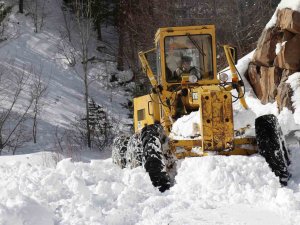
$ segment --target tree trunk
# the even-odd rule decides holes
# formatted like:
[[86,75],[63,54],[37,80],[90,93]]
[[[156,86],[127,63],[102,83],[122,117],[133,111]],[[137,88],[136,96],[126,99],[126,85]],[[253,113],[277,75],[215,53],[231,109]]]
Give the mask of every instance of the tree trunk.
[[102,41],[102,37],[101,24],[99,21],[97,24],[97,39],[100,41]]
[[117,69],[120,71],[124,71],[124,42],[123,29],[124,28],[120,27],[119,40],[118,52],[117,61]]
[[25,0],[19,0],[19,13],[24,13],[23,9],[24,7],[24,3],[23,5],[24,1]]
[[37,142],[37,112],[34,113],[33,124],[33,139],[35,145]]
[[243,27],[245,26],[244,17],[244,6],[242,1],[238,1],[236,2],[238,10],[238,15],[240,26]]
[[89,148],[91,148],[91,132],[90,125],[89,108],[88,99],[89,95],[88,90],[88,82],[87,65],[87,60],[86,60],[83,65],[84,73],[84,83],[85,91],[84,89],[85,94],[85,98],[86,112],[86,117],[87,133],[87,143]]
[[[0,156],[2,153],[2,151],[4,147],[3,145],[2,136],[2,132],[0,132]],[[2,128],[1,127],[1,129],[2,129]]]
[[34,20],[34,24],[35,28],[34,32],[37,33],[38,33],[38,4],[37,0],[36,0],[35,5]]

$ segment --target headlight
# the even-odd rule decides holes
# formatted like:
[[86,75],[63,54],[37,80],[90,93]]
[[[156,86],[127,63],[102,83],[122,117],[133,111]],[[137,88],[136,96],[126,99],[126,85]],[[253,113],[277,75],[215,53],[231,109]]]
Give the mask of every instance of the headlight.
[[189,82],[194,83],[198,82],[197,81],[197,77],[194,75],[190,75],[189,78]]
[[226,73],[223,73],[219,74],[219,80],[222,82],[226,82],[228,79],[228,75]]

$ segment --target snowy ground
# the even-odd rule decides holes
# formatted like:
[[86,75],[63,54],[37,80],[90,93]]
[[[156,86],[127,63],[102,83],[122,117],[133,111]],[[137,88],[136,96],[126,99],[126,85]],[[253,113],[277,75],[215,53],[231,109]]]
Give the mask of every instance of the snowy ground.
[[[294,163],[300,161],[299,151],[293,151],[293,165],[294,175],[288,187],[284,188],[280,187],[278,180],[270,170],[262,157],[258,156],[247,157],[246,156],[191,158],[183,160],[179,166],[175,185],[168,191],[161,193],[153,187],[148,176],[142,168],[122,170],[111,162],[111,159],[94,161],[90,163],[74,163],[67,159],[60,161],[55,167],[48,162],[43,165],[38,165],[29,159],[17,162],[10,158],[8,163],[1,163],[0,170],[1,181],[0,186],[2,190],[0,194],[0,225],[21,225],[25,224],[36,225],[69,224],[116,224],[120,225],[129,224],[204,224],[211,225],[215,224],[276,225],[299,224],[300,218],[300,180],[299,165]],[[36,157],[35,154],[26,157]]]
[[[91,159],[108,158],[101,160],[92,160],[88,162],[73,162],[69,159],[62,159],[62,155],[43,151],[51,149],[56,125],[68,129],[69,122],[83,110],[82,80],[68,67],[58,51],[57,45],[60,41],[58,22],[62,20],[62,16],[56,6],[56,1],[50,1],[48,18],[43,32],[34,35],[30,18],[14,13],[10,18],[10,40],[0,43],[0,61],[2,65],[22,68],[22,65],[43,65],[44,69],[45,81],[49,81],[49,89],[41,119],[40,140],[42,144],[27,146],[18,153],[29,153],[15,156],[0,156],[0,225],[121,225],[140,224],[149,225],[166,224],[240,225],[300,225],[300,142],[289,142],[292,153],[292,162],[291,169],[293,176],[287,187],[282,188],[262,157],[255,155],[250,157],[240,156],[225,157],[221,156],[214,156],[202,158],[189,158],[179,162],[175,185],[168,191],[161,193],[153,187],[148,175],[142,168],[131,169],[121,169],[112,163],[107,154],[91,153],[78,156],[78,160],[87,161]],[[285,134],[299,128],[299,115],[286,110],[278,115],[275,104],[261,105],[250,90],[246,92],[246,100],[250,109],[245,111],[238,102],[234,104],[234,115],[236,128],[253,125],[255,117],[269,113],[276,113]],[[127,99],[121,90],[104,90],[104,81],[92,85],[91,93],[96,100],[110,110],[112,114],[124,123],[129,122],[122,116],[125,112],[119,104]],[[239,61],[238,67],[242,75],[251,54]],[[107,71],[111,66],[100,65],[92,71]]]

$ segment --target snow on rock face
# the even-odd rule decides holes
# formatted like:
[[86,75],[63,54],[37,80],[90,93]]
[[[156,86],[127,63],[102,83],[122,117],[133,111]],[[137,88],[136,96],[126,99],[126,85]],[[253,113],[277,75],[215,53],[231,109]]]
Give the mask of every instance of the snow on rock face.
[[300,128],[300,123],[296,119],[300,116],[295,113],[296,114],[291,113],[293,112],[291,111],[286,108],[284,108],[277,117],[282,130],[284,135],[286,135],[290,133],[292,131],[299,130]]
[[282,48],[287,42],[285,41],[281,43],[277,43],[276,46],[275,52],[277,56],[278,55]]
[[290,76],[289,77],[287,83],[289,83],[290,84],[293,91],[292,102],[293,102],[293,106],[295,110],[294,115],[295,122],[298,124],[300,124],[300,72],[297,72]]
[[291,10],[299,11],[300,13],[300,0],[281,0],[281,1],[278,6],[279,9],[288,8],[293,9]]
[[275,12],[268,23],[267,24],[265,28],[268,29],[275,26],[277,18],[277,14],[278,10],[284,9],[285,8],[289,8],[295,11],[296,11],[300,12],[300,0],[281,0],[281,1],[278,6]]
[[[300,66],[299,62],[300,56],[300,52],[298,47],[300,42],[298,36],[300,19],[299,21],[300,9],[300,0],[282,0],[279,4],[275,13],[263,32],[261,36],[251,64],[249,66],[247,75],[250,82],[258,97],[262,103],[269,103],[275,101],[280,112],[278,119],[283,128],[287,133],[292,130],[299,129],[300,119],[298,119],[297,112],[295,111],[294,115],[286,109],[293,110],[297,108],[297,100],[299,97],[297,93],[299,93],[297,81],[292,78],[288,78],[294,73],[291,71],[299,71]],[[294,96],[291,98],[290,94],[293,88]],[[289,38],[286,34],[288,33],[292,35]],[[282,38],[283,30],[285,34]],[[273,112],[273,114],[278,114],[277,112]],[[250,99],[246,99],[247,103]],[[295,77],[298,75],[292,75]]]

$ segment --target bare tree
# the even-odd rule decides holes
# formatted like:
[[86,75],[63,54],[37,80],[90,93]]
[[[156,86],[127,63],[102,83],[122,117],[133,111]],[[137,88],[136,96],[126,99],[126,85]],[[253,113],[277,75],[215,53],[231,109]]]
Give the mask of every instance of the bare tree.
[[[63,3],[60,8],[62,12],[64,20],[64,24],[65,32],[69,42],[71,43],[72,41],[71,32],[72,26],[72,22],[71,15],[70,11],[72,7],[71,6],[73,5],[68,5],[68,4],[63,2]],[[65,39],[64,35],[62,35],[62,38]],[[59,0],[57,0],[57,1],[59,5]]]
[[66,41],[62,34],[62,38],[61,40],[58,44],[57,46],[59,53],[63,55],[63,59],[67,60],[68,64],[68,66],[73,67],[76,65],[76,59],[78,56],[77,51],[73,45],[72,46],[72,42]]
[[[12,153],[14,156],[16,152],[16,151],[25,144],[25,143],[30,141],[31,139],[31,138],[27,130],[27,128],[25,125],[25,123],[21,123],[16,130],[10,139],[7,145],[9,149]],[[17,120],[18,116],[18,114],[16,118]],[[26,117],[25,121],[27,119]]]
[[33,122],[32,131],[33,139],[34,143],[37,143],[37,135],[38,117],[43,108],[42,99],[45,97],[48,85],[43,82],[42,79],[43,70],[41,65],[38,71],[33,67],[32,66],[31,73],[33,75],[34,75],[33,81],[31,85],[31,96],[33,103]]
[[[253,0],[226,0],[222,1],[212,0],[176,0],[172,1],[164,0],[119,0],[118,27],[120,31],[119,49],[120,55],[125,57],[119,59],[118,68],[123,69],[122,63],[129,65],[135,75],[137,82],[140,78],[137,56],[138,51],[153,47],[153,37],[158,27],[182,26],[215,24],[217,30],[218,54],[222,56],[222,45],[228,43],[237,47],[242,56],[254,49],[259,36],[263,28],[270,18],[280,0],[263,0],[259,1]],[[220,68],[224,67],[225,62],[225,57],[221,57],[224,63],[217,63]]]
[[34,30],[35,33],[37,33],[42,30],[43,24],[44,26],[44,22],[46,15],[45,10],[46,4],[46,0],[29,0],[28,5],[27,3],[28,10],[33,20],[35,29]]
[[75,11],[77,26],[79,32],[80,38],[80,46],[81,50],[80,55],[82,68],[83,72],[84,92],[85,105],[86,115],[86,124],[87,134],[86,132],[87,140],[87,144],[90,149],[91,147],[91,136],[90,123],[89,100],[89,88],[88,67],[88,63],[92,59],[89,55],[89,45],[92,28],[93,24],[92,15],[92,0],[75,0]]
[[[13,67],[6,67],[1,64],[0,75],[1,82],[0,97],[1,97],[0,101],[2,106],[6,105],[6,108],[2,108],[0,112],[0,154],[5,147],[12,147],[15,149],[20,146],[20,145],[25,140],[22,138],[23,130],[23,125],[27,118],[29,110],[32,104],[32,99],[30,98],[26,100],[22,97],[26,95],[26,90],[25,88],[28,84],[28,77],[25,72],[25,68],[21,68],[19,71]],[[22,106],[20,109],[19,105],[22,100]],[[13,63],[10,64],[13,65]]]
[[56,163],[60,161],[63,157],[71,158],[76,161],[80,160],[80,151],[82,146],[77,145],[78,140],[74,138],[76,136],[73,136],[73,131],[67,130],[63,130],[65,129],[57,127],[55,127],[54,140],[53,159]]
[[174,26],[176,25],[176,16],[174,13],[174,2],[166,0],[148,0],[150,1],[143,0],[139,1],[135,0],[120,0],[118,6],[118,22],[117,24],[119,32],[118,69],[122,70],[126,67],[131,69],[133,73],[133,80],[136,84],[135,93],[142,94],[147,91],[145,85],[148,81],[143,74],[139,66],[138,53],[139,51],[153,48],[153,40],[156,31],[159,27]]
[[[68,10],[64,9],[62,4],[62,8],[65,20],[65,28],[67,32],[67,36],[62,35],[62,39],[59,45],[60,51],[65,58],[76,73],[83,81],[83,87],[85,107],[86,137],[88,147],[91,148],[91,141],[90,118],[90,114],[88,106],[89,92],[89,85],[91,81],[88,75],[89,69],[89,63],[93,61],[96,58],[90,56],[90,38],[92,34],[93,27],[92,8],[92,4],[93,0],[69,0],[68,3]],[[71,38],[71,26],[73,31],[76,31],[76,34],[79,38],[79,43]],[[71,18],[69,18],[69,8],[73,12],[74,24]],[[80,66],[75,66],[76,62],[81,62]],[[77,52],[78,47],[80,49]]]

